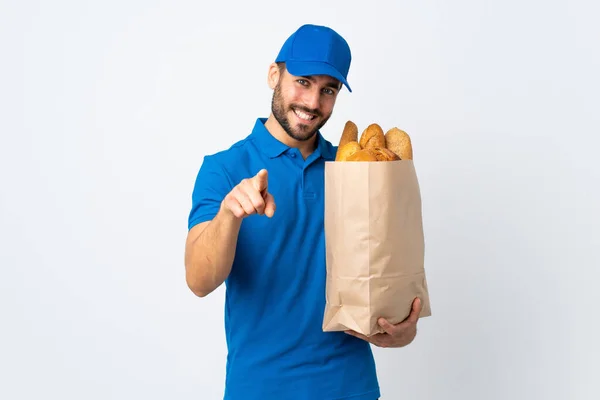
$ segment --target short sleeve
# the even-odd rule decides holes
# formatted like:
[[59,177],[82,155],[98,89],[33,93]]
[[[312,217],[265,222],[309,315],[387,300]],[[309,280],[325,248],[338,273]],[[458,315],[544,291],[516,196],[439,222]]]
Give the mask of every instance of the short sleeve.
[[230,181],[225,172],[214,156],[205,156],[203,162],[197,175],[192,194],[192,205],[188,220],[188,230],[200,223],[213,219],[218,212],[222,201],[231,189]]

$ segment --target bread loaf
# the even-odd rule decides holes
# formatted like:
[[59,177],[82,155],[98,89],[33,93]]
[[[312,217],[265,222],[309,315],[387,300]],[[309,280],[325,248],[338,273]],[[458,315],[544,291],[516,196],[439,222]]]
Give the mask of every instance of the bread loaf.
[[365,161],[374,162],[379,161],[377,157],[377,153],[374,149],[370,148],[366,148],[358,151],[350,155],[350,156],[345,160],[350,162],[355,161]]
[[403,160],[413,160],[413,154],[411,140],[408,134],[396,127],[394,127],[387,131],[385,135],[387,148],[394,152],[396,154]]
[[337,151],[335,161],[367,161],[371,162],[384,161],[413,160],[413,154],[410,136],[405,132],[396,127],[391,128],[384,134],[383,130],[378,124],[374,123],[370,124],[362,133],[358,140],[358,127],[351,121],[347,121],[344,128]]
[[349,120],[346,123],[343,130],[338,147],[341,148],[345,145],[350,142],[358,142],[358,129],[355,123]]
[[381,148],[377,147],[372,149],[373,150],[378,161],[389,161],[400,160],[400,158],[392,151],[386,148]]
[[386,148],[385,136],[383,130],[377,123],[371,124],[362,132],[359,143],[363,149],[366,148],[375,148],[373,147]]
[[362,149],[360,145],[357,141],[351,141],[338,148],[335,161],[346,161],[348,158],[350,156],[356,152],[361,150]]

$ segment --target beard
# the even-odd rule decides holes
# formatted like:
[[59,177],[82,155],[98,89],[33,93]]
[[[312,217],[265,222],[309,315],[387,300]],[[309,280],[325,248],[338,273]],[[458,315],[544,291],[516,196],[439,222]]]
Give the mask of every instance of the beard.
[[[281,91],[280,83],[279,81],[274,90],[272,101],[272,112],[275,118],[287,134],[292,138],[298,141],[306,141],[310,139],[315,135],[317,131],[323,127],[330,117],[330,115],[325,116],[318,110],[308,108],[300,105],[288,104],[290,105],[285,104]],[[316,117],[321,119],[312,129],[309,125],[299,124],[293,128],[287,115],[290,110],[292,113],[294,109],[308,113]]]

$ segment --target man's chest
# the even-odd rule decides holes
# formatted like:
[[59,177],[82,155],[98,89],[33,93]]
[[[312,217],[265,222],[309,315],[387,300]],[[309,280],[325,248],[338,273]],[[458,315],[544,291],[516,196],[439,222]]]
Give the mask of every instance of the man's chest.
[[[307,166],[296,165],[295,160],[285,159],[275,162],[265,163],[264,167],[268,172],[268,192],[273,196],[276,207],[273,217],[269,218],[263,215],[253,215],[244,219],[239,234],[239,250],[248,255],[260,254],[276,248],[294,245],[301,245],[305,242],[314,243],[322,238],[324,222],[324,162],[317,161]],[[245,171],[254,174],[259,171]]]

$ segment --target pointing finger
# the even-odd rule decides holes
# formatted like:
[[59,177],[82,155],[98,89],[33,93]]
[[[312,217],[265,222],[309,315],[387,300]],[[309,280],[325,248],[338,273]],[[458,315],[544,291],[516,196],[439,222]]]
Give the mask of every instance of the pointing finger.
[[253,177],[252,181],[254,187],[257,191],[261,192],[267,189],[268,185],[268,174],[266,169],[262,169]]

